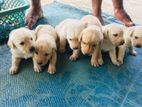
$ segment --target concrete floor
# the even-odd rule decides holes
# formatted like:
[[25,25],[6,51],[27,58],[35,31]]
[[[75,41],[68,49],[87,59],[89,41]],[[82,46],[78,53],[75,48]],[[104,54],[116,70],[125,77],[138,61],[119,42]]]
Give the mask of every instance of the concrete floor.
[[[141,12],[142,8],[142,0],[135,0],[137,1],[133,0],[124,0],[124,6],[126,10],[131,17],[134,22],[138,24],[141,24],[142,26],[142,10]],[[56,0],[57,1],[73,5],[80,8],[89,9],[91,10],[92,8],[91,4],[91,0]],[[113,9],[112,0],[103,0],[102,9],[103,12],[113,15]],[[54,0],[41,0],[42,5],[49,4],[47,3],[52,3]]]

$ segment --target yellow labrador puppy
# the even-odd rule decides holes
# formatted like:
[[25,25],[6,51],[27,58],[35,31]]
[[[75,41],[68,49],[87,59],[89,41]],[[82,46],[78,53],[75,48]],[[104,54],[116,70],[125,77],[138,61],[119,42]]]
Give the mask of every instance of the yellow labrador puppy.
[[141,48],[142,46],[142,26],[132,26],[134,27],[129,27],[124,29],[124,32],[125,44],[119,47],[118,60],[122,65],[123,63],[123,61],[125,53],[126,48],[129,48],[129,53],[135,56],[136,54],[136,50],[135,52],[134,47]]
[[35,49],[34,47],[35,41],[35,36],[34,32],[26,28],[20,28],[13,30],[10,34],[8,42],[8,46],[10,47],[10,50],[12,54],[12,65],[10,69],[10,74],[14,74],[17,73],[21,59],[25,59],[30,58],[33,56],[33,53]]
[[90,55],[92,56],[91,61],[91,65],[95,67],[96,67],[103,64],[101,49],[102,44],[103,40],[102,26],[99,20],[95,17],[91,15],[86,15],[88,16],[84,16],[81,20],[83,23],[87,24],[87,27],[82,31],[80,37],[79,35],[79,40],[81,43],[81,50],[84,55]]
[[72,55],[70,56],[70,60],[75,60],[79,57],[80,49],[80,44],[78,40],[78,38],[81,32],[81,31],[87,26],[83,24],[80,20],[74,19],[66,19],[64,20],[56,26],[56,30],[59,37],[59,45],[60,43],[59,50],[62,53],[66,52],[65,51],[66,43],[66,39],[68,42],[70,47],[73,51]]
[[107,25],[103,27],[104,40],[103,43],[102,50],[104,51],[108,51],[109,53],[109,55],[113,64],[119,66],[120,64],[117,59],[116,51],[116,47],[118,47],[124,44],[125,40],[124,42],[123,31],[123,27],[120,25],[112,23],[112,24]]
[[98,18],[92,15],[87,15],[83,17],[82,17],[81,21],[88,26],[91,25],[95,25],[101,28],[102,30],[102,25],[100,21],[99,22]]
[[56,52],[57,48],[56,44],[57,38],[58,38],[55,30],[52,26],[48,25],[39,25],[35,30],[36,36],[35,49],[35,53],[33,57],[34,67],[35,72],[39,72],[41,71],[41,67],[47,64],[49,60],[49,64],[48,71],[50,74],[54,74],[56,70],[56,66],[57,56]]

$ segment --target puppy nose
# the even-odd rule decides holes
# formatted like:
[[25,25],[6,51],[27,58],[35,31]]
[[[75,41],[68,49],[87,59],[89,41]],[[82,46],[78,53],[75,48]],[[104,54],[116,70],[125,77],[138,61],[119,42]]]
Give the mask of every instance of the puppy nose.
[[38,65],[42,65],[42,62],[38,62]]
[[30,49],[30,52],[34,52],[35,50],[34,46],[33,48],[32,46]]
[[124,39],[123,42],[122,40],[120,44],[123,45],[125,43]]
[[72,48],[76,50],[77,48],[78,50],[78,47],[74,47],[76,48]]
[[137,48],[141,48],[141,45],[137,44],[136,46]]

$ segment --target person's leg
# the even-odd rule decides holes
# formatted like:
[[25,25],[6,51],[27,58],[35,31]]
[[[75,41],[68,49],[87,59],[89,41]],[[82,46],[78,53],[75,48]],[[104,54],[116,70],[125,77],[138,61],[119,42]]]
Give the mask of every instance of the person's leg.
[[114,8],[114,13],[116,17],[117,18],[124,23],[125,26],[129,27],[130,26],[134,26],[134,24],[129,16],[125,10],[123,6],[123,0],[112,0]]
[[43,12],[41,6],[40,0],[31,0],[31,6],[26,18],[26,26],[29,28],[33,27],[31,26],[34,25],[37,21],[37,20],[43,17]]
[[104,23],[101,15],[102,13],[101,8],[102,0],[92,0],[92,5],[93,15],[97,17],[101,22],[103,25]]

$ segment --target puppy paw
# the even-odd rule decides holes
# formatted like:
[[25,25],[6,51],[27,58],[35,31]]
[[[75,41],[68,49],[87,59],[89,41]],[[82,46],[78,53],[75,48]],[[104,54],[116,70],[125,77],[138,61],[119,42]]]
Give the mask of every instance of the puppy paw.
[[91,60],[91,65],[95,67],[98,67],[99,65],[98,61],[96,60]]
[[73,61],[77,60],[78,56],[76,55],[71,55],[70,58],[71,61]]
[[12,66],[9,71],[11,73],[9,74],[13,74],[12,75],[17,73],[18,72],[18,68],[13,66]]
[[50,74],[54,74],[56,71],[56,70],[55,66],[49,65],[48,70],[48,71]]
[[103,63],[104,63],[102,58],[99,58],[98,61],[99,65],[103,65]]
[[112,61],[113,64],[119,66],[120,66],[120,63],[117,61]]
[[119,58],[118,57],[118,62],[120,65],[123,64],[123,59]]
[[129,53],[134,56],[138,55],[137,54],[137,52],[135,51],[130,51]]
[[60,47],[59,49],[60,53],[64,53],[65,52],[65,48],[64,47]]
[[41,72],[42,69],[41,68],[39,65],[35,65],[37,66],[34,66],[34,71],[37,72]]

